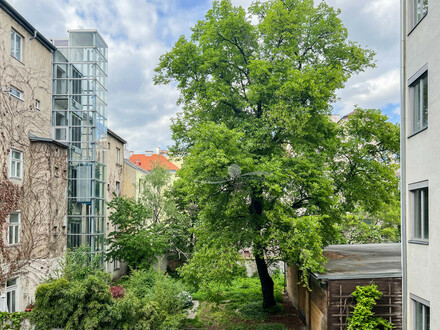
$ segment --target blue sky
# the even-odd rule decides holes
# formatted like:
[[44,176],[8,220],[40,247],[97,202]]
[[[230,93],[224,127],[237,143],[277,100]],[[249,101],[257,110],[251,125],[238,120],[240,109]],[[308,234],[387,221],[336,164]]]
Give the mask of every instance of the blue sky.
[[[211,5],[212,0],[66,0],[62,1],[44,0],[8,0],[33,25],[48,38],[66,37],[68,29],[85,28],[97,28],[109,46],[109,83],[108,87],[109,113],[109,127],[128,141],[128,149],[140,152],[157,147],[165,148],[172,143],[169,127],[171,120],[180,109],[176,104],[178,92],[173,85],[163,86],[154,86],[152,79],[160,55],[169,50],[180,35],[190,36],[190,28],[202,18]],[[339,100],[334,106],[334,112],[343,115],[353,110],[355,106],[366,108],[381,108],[393,122],[399,122],[399,0],[325,0],[328,4],[341,9],[341,17],[349,32],[349,37],[365,47],[376,50],[376,67],[351,78],[344,89],[338,92]],[[249,0],[231,0],[236,4],[246,7],[253,1]]]

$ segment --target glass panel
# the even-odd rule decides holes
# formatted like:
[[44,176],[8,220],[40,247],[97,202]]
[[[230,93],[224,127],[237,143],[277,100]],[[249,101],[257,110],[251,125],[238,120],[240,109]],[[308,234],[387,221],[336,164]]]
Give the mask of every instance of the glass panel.
[[419,82],[413,87],[414,95],[414,101],[413,106],[414,116],[414,120],[413,118],[414,123],[413,127],[414,131],[418,131],[421,127],[420,122],[421,118],[420,117],[420,82]]
[[67,128],[56,128],[55,131],[55,140],[66,141],[67,141]]
[[16,44],[15,55],[16,53],[15,57],[20,60],[21,60],[21,38],[16,32]]
[[14,244],[18,244],[19,242],[19,226],[13,226],[15,227],[14,230],[15,228],[14,233]]
[[21,162],[17,162],[16,165],[16,177],[21,178]]
[[413,196],[414,200],[413,203],[414,211],[413,209],[414,215],[414,237],[417,238],[421,238],[421,192],[420,190],[416,190],[414,191],[413,192]]
[[430,307],[426,306],[424,306],[425,310],[425,329],[428,330],[430,329]]
[[21,160],[22,154],[21,152],[13,151],[13,158],[17,160]]
[[15,40],[14,35],[15,37],[15,33],[12,29],[11,31],[11,55],[14,56],[15,56],[15,50],[14,52],[15,46]]
[[14,244],[13,237],[14,239],[14,226],[9,226],[8,239],[8,244]]
[[428,239],[429,237],[429,209],[428,194],[428,190],[427,188],[422,190],[423,196],[423,237],[424,239]]
[[15,177],[17,176],[16,171],[16,161],[12,161],[11,164],[11,176]]
[[423,115],[422,113],[423,119],[423,128],[428,126],[428,77],[426,76],[422,79],[423,99],[423,110],[422,108]]
[[415,302],[415,329],[418,330],[424,330],[423,327],[423,307],[421,303],[417,302]]
[[7,287],[13,286],[17,285],[17,278],[13,278],[15,279],[11,279],[7,281]]
[[10,222],[13,223],[18,223],[19,221],[19,214],[17,213],[14,213],[10,214]]

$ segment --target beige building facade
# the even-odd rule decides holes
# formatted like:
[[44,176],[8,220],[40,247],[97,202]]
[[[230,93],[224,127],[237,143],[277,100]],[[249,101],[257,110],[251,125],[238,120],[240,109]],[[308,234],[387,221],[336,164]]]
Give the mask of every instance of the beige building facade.
[[402,15],[401,34],[402,73],[401,78],[402,95],[401,130],[402,181],[402,243],[404,310],[406,315],[404,329],[440,329],[440,287],[437,282],[440,275],[440,224],[436,219],[440,211],[440,189],[440,164],[437,144],[440,138],[440,100],[438,91],[440,84],[440,45],[438,38],[440,31],[438,20],[440,13],[440,2],[432,0],[401,0]]
[[[122,196],[125,179],[124,176],[124,150],[126,141],[110,129],[107,129],[107,153],[106,157],[107,179],[107,202],[112,201],[117,196]],[[114,279],[121,277],[126,271],[126,266],[124,262],[119,260],[115,260],[113,261],[107,261],[106,267],[108,272],[111,274]],[[108,218],[111,212],[107,205],[106,216],[106,233],[108,234],[117,230]]]
[[51,127],[52,55],[55,47],[5,1],[0,0],[0,221],[1,229],[0,252],[0,298],[5,302],[10,312],[24,310],[27,305],[33,303],[35,289],[38,284],[47,277],[57,258],[64,254],[66,243],[67,149],[65,145],[51,139]]

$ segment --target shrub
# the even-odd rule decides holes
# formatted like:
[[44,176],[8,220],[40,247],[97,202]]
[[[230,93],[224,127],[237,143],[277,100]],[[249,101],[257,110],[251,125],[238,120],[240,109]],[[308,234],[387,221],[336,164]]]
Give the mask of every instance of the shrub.
[[16,312],[12,313],[4,312],[0,312],[0,323],[1,329],[9,329],[18,330],[22,327],[22,322],[25,320],[28,315],[27,313],[23,312]]
[[378,285],[372,284],[368,286],[357,286],[355,290],[352,294],[355,299],[356,299],[357,303],[352,314],[348,319],[348,330],[361,330],[392,329],[393,327],[392,323],[380,317],[375,316],[373,309],[382,295],[377,286]]
[[112,286],[110,289],[110,291],[112,295],[113,299],[117,300],[116,299],[124,297],[126,293],[126,291],[123,287],[122,285],[120,286]]

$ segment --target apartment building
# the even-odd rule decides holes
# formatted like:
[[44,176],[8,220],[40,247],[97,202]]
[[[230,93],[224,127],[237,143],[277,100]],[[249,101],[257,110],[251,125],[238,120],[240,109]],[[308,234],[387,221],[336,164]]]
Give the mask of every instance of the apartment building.
[[52,87],[52,58],[55,47],[13,8],[7,2],[0,0],[0,220],[1,228],[0,251],[0,304],[10,312],[23,311],[27,304],[32,304],[36,287],[49,273],[57,258],[64,254],[66,244],[67,146],[51,139]]
[[[124,150],[127,142],[113,131],[108,128],[107,145],[107,157],[106,161],[107,169],[107,195],[106,199],[108,202],[112,200],[117,196],[123,196],[124,181]],[[111,274],[114,279],[121,277],[126,271],[126,264],[120,260],[114,260],[112,261],[107,261],[107,271]],[[106,236],[110,233],[116,231],[117,229],[111,222],[108,217],[109,217],[111,211],[107,205],[106,216]]]
[[401,0],[402,67],[401,82],[402,87],[401,136],[402,176],[402,244],[404,307],[406,314],[406,329],[440,329],[440,287],[437,282],[440,275],[440,265],[438,261],[440,254],[440,224],[436,218],[440,212],[440,168],[438,148],[437,144],[440,139],[440,100],[438,90],[440,86],[440,45],[438,38],[440,31],[438,20],[440,13],[440,2],[432,0]]

